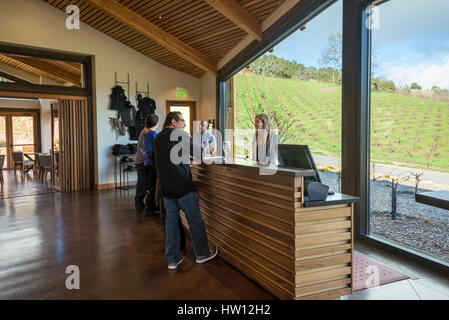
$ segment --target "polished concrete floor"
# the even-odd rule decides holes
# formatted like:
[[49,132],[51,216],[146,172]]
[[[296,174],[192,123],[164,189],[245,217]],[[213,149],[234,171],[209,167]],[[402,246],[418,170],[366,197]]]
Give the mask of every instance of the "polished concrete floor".
[[[156,217],[147,218],[133,209],[133,192],[108,190],[65,193],[53,193],[10,198],[0,200],[0,299],[275,299],[270,294],[219,258],[203,265],[195,264],[192,249],[188,244],[184,254],[184,261],[176,272],[168,270],[164,257],[164,224]],[[407,274],[411,279],[357,292],[341,299],[449,299],[449,280],[404,261],[399,260],[384,253],[358,244],[357,249],[369,257]],[[77,265],[80,271],[80,290],[67,290],[65,283],[68,276],[65,272],[68,265]]]
[[[275,299],[269,293],[244,276],[221,259],[215,259],[207,264],[195,264],[192,248],[187,244],[184,261],[176,272],[168,270],[164,255],[164,239],[163,226],[157,218],[147,218],[133,210],[133,192],[111,190],[111,191],[60,193],[4,199],[0,201],[0,299]],[[65,271],[68,265],[77,265],[80,271],[80,290],[67,290],[65,283],[67,275]]]
[[32,170],[23,177],[21,175],[18,169],[16,176],[12,170],[3,170],[4,184],[0,186],[0,199],[19,197],[34,195],[45,194],[55,192],[51,187],[50,179],[48,174],[47,180],[44,182],[40,181],[39,179],[34,177]]

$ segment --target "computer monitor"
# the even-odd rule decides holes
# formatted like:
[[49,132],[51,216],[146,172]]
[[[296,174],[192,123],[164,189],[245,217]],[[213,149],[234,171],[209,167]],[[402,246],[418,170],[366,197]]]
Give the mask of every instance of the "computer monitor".
[[315,177],[304,177],[304,181],[309,182],[322,182],[319,173],[317,169],[308,145],[297,145],[283,144],[279,144],[278,147],[279,160],[280,166],[295,168],[310,169],[315,171],[316,175]]

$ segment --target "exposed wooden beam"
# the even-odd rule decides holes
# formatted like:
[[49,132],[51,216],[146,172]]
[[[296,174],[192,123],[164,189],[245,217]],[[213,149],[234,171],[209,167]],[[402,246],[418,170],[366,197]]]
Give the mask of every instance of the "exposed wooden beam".
[[63,81],[69,82],[77,86],[81,86],[81,77],[61,69],[43,60],[38,60],[35,58],[19,56],[11,55],[4,55],[8,58],[24,64],[48,74],[59,79]]
[[203,0],[226,17],[243,30],[255,38],[256,40],[261,41],[263,37],[262,36],[262,27],[260,22],[253,16],[240,6],[233,0]]
[[145,36],[156,42],[160,45],[202,69],[215,75],[217,75],[217,64],[203,54],[161,29],[133,11],[113,0],[85,0],[88,2]]
[[31,82],[25,80],[17,77],[8,73],[1,71],[0,72],[0,77],[2,77],[12,81],[16,83],[27,84],[31,84]]

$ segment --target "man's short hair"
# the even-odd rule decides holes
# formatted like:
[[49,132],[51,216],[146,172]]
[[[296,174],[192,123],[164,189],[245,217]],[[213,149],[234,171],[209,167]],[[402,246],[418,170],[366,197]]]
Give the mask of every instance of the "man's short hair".
[[149,114],[145,119],[145,127],[147,128],[151,128],[157,125],[158,121],[159,120],[157,115],[155,114]]
[[182,114],[181,112],[177,111],[172,111],[167,114],[164,124],[164,126],[170,126],[172,124],[172,120],[174,120],[179,121]]

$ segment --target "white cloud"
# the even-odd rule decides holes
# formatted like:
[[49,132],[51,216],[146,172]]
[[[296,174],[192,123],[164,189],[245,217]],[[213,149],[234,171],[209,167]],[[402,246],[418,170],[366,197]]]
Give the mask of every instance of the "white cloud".
[[439,64],[432,62],[424,62],[417,65],[410,65],[406,63],[388,64],[383,68],[382,76],[387,80],[393,80],[397,86],[402,86],[416,81],[424,90],[430,89],[435,85],[445,89],[449,89],[449,56],[448,56],[445,63]]

